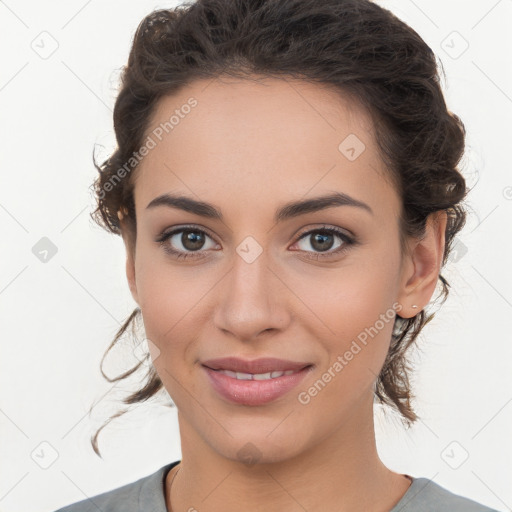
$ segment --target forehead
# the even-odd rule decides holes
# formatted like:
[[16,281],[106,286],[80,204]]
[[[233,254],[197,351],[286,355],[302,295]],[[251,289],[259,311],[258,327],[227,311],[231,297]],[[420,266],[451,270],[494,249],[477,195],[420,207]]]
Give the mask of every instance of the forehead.
[[350,96],[341,94],[330,87],[297,79],[263,78],[247,79],[224,77],[193,82],[175,94],[164,97],[158,103],[146,131],[146,140],[152,139],[151,148],[136,170],[135,200],[139,207],[145,207],[151,199],[164,192],[177,191],[215,200],[219,195],[235,201],[234,192],[246,205],[253,198],[260,198],[254,204],[262,206],[261,197],[271,202],[273,197],[285,194],[288,199],[335,190],[347,193],[365,201],[373,201],[378,197],[387,197],[390,208],[397,212],[398,200],[378,151],[371,117]]

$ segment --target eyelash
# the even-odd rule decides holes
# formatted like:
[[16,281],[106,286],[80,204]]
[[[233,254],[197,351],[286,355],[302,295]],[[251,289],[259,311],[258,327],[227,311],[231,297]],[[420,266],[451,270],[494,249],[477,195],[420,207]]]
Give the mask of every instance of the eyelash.
[[[206,252],[200,250],[186,253],[172,249],[166,242],[174,235],[180,233],[187,231],[204,234],[213,239],[213,237],[209,232],[192,225],[188,226],[182,226],[169,232],[163,232],[158,235],[156,242],[160,244],[166,253],[177,259],[196,259],[205,257],[201,253]],[[321,253],[322,252],[314,253],[313,257],[309,256],[307,257],[316,260],[320,260],[326,258],[331,258],[334,256],[338,256],[349,250],[350,247],[358,244],[357,240],[349,236],[338,228],[324,226],[306,232],[299,236],[295,243],[313,234],[319,233],[326,234],[324,233],[337,235],[344,243],[341,247],[331,252]],[[308,253],[311,251],[303,251]]]

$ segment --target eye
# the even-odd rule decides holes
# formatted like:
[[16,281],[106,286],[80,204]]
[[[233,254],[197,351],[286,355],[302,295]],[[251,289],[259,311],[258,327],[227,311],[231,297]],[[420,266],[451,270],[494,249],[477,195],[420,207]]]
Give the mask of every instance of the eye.
[[[308,252],[313,252],[313,259],[319,259],[336,256],[346,251],[353,245],[357,243],[355,239],[349,236],[344,232],[338,228],[322,226],[324,227],[308,231],[301,236],[298,241],[297,244],[305,240],[303,251]],[[335,246],[335,239],[337,238],[341,241]],[[331,250],[334,246],[336,250]],[[312,251],[308,247],[312,248]]]
[[[178,259],[187,259],[192,258],[196,259],[206,257],[205,252],[209,249],[221,248],[204,229],[200,229],[194,226],[182,226],[170,231],[165,231],[160,234],[156,240],[171,257]],[[296,244],[306,240],[305,247],[299,250],[306,252],[312,253],[311,258],[318,260],[324,258],[337,256],[346,251],[352,246],[358,243],[356,240],[338,228],[323,226],[323,227],[311,230],[301,235]],[[335,247],[335,241],[336,237],[340,242]],[[334,245],[336,250],[331,250]],[[208,240],[211,240],[208,246]],[[311,251],[308,246],[313,249]]]
[[[206,231],[197,228],[193,226],[188,226],[161,233],[156,240],[163,247],[166,252],[177,259],[198,258],[204,257],[204,251],[214,248],[218,245],[211,238]],[[210,246],[206,243],[207,239],[211,240]]]

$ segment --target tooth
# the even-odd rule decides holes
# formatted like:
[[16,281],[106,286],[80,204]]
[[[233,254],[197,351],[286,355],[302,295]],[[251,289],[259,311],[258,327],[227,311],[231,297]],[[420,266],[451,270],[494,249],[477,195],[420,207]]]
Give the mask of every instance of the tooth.
[[269,373],[255,374],[254,373],[253,380],[263,380],[270,379],[271,377],[271,372],[267,372]]
[[294,370],[282,371],[275,371],[264,373],[256,374],[241,372],[236,372],[228,370],[218,370],[219,372],[224,374],[232,378],[235,378],[241,380],[267,380],[280,377],[284,375],[290,375],[296,372]]
[[236,372],[236,378],[242,380],[252,380],[253,376],[253,374],[249,373]]

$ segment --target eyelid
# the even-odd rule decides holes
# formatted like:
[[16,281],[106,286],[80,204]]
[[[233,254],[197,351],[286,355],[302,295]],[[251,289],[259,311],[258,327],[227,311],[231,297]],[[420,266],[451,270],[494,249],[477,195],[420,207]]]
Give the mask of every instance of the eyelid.
[[164,230],[160,232],[157,236],[157,242],[164,238],[171,236],[182,231],[193,230],[205,233],[217,243],[220,243],[216,240],[216,236],[206,227],[200,225],[190,224],[186,224],[182,225],[178,225]]
[[307,251],[297,250],[306,254],[306,258],[317,260],[319,261],[324,259],[327,260],[342,256],[346,252],[352,247],[359,244],[359,240],[355,235],[349,234],[342,228],[335,226],[325,224],[315,227],[309,227],[299,235],[296,241],[291,246],[298,244],[302,240],[317,232],[326,232],[341,239],[341,246],[333,250],[328,250],[324,252]]
[[312,227],[310,225],[298,234],[297,241],[302,237],[312,232],[321,231],[331,231],[335,232],[340,235],[343,235],[355,241],[356,237],[352,232],[344,228],[343,228],[328,224],[320,224]]

